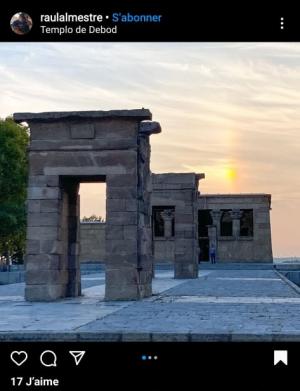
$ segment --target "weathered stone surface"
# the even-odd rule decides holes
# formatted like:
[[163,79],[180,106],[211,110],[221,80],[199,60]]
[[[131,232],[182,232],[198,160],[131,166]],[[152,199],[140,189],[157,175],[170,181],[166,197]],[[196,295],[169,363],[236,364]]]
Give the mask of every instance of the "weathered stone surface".
[[[81,262],[105,262],[106,250],[106,240],[105,223],[80,223],[80,248],[79,257]],[[115,238],[115,235],[111,235],[111,238]],[[123,237],[123,232],[121,228],[122,234],[121,240]]]
[[124,255],[115,253],[112,253],[106,252],[106,268],[110,266],[115,267],[119,267],[121,271],[122,267],[127,266],[136,267],[138,260],[137,253],[136,250],[133,254],[128,253]]
[[[122,225],[117,225],[105,224],[105,226],[106,240],[111,239],[124,239],[124,226]],[[136,232],[136,227],[133,227],[135,230]]]
[[122,175],[109,175],[107,178],[107,185],[110,186],[116,187],[131,186],[136,187],[137,185],[137,178],[135,174],[124,174]]
[[156,239],[154,242],[154,246],[155,262],[160,263],[168,263],[173,264],[175,260],[175,243],[174,239],[165,240],[167,239],[160,240]]
[[[57,140],[61,141],[70,139],[70,127],[66,125],[63,121],[58,122],[54,122],[53,126],[49,126],[49,123],[37,122],[31,122],[30,127],[31,143],[37,140],[37,141],[42,140],[42,141],[47,140]],[[30,149],[31,151],[31,144]]]
[[[181,264],[190,263],[191,259],[197,259],[198,242],[194,245],[197,235],[197,229],[193,223],[182,223],[182,218],[184,221],[187,210],[190,220],[197,222],[198,217],[192,213],[193,209],[193,204],[187,203],[188,204],[177,203],[176,206],[177,217],[175,227],[175,238],[155,238],[153,245],[156,262],[163,263],[175,263],[175,258],[178,265],[176,275],[180,276],[181,270],[185,276],[195,276],[194,269],[198,267],[193,265],[192,272],[183,270]],[[270,235],[270,224],[265,222],[269,220],[269,213],[265,213],[265,208],[260,207],[261,202],[269,201],[268,197],[257,195],[254,206],[254,238],[243,237],[219,238],[220,254],[222,262],[230,262],[230,260],[237,256],[239,260],[247,261],[242,257],[247,256],[249,260],[257,259],[261,262],[268,262],[272,260],[270,256],[271,252],[271,246],[269,241]],[[127,226],[127,228],[120,226],[111,226],[111,232],[110,239],[122,239],[126,238],[131,239],[136,234],[136,230],[134,226]],[[233,206],[240,205],[241,209],[249,207],[249,197],[241,195],[239,197],[235,196],[230,198],[237,201],[231,205],[224,204],[232,207],[236,217],[240,218],[241,214]],[[213,219],[213,224],[219,226],[219,221],[221,217],[221,211],[212,209],[211,212]],[[142,241],[139,250],[140,254],[148,251],[148,244],[143,244],[143,240],[146,230],[143,230],[141,236]],[[118,201],[123,210],[124,204],[121,199],[111,204],[112,209],[118,208]],[[213,196],[214,201],[221,199],[220,206],[223,198],[221,194],[219,197]],[[170,198],[170,193],[166,193],[165,196]],[[158,201],[155,193],[154,202]],[[229,197],[224,196],[226,203]],[[151,238],[151,230],[148,239]],[[132,259],[125,261],[130,263]],[[255,235],[258,231],[260,235]],[[192,250],[196,246],[196,251]],[[116,258],[114,261],[119,262]],[[177,242],[177,247],[174,246]],[[253,194],[252,199],[255,198]]]
[[135,187],[108,187],[107,190],[107,199],[123,199],[136,200],[137,194],[137,188]]
[[110,239],[112,240],[106,240],[106,251],[120,255],[132,254],[136,253],[137,255],[137,241],[133,239],[133,240],[128,239],[124,240]]
[[56,199],[60,198],[60,189],[55,187],[56,188],[42,187],[29,187],[28,192],[28,199],[31,200],[35,200],[52,199],[56,200]]
[[127,226],[123,226],[123,235],[125,240],[128,239],[135,239],[137,236],[137,227],[132,225],[125,225]]
[[[122,166],[98,167],[100,166],[76,167],[65,167],[62,166],[58,167],[45,167],[44,171],[46,175],[55,175],[68,176],[89,177],[87,176],[94,177],[104,177],[108,174],[124,174],[128,173],[128,169],[127,169]],[[134,167],[131,171],[135,171]]]
[[[214,195],[198,196],[197,180],[201,179],[204,176],[196,174],[194,180],[190,174],[177,174],[172,173],[164,174],[152,175],[153,186],[152,205],[157,206],[163,205],[165,207],[175,205],[176,210],[175,217],[175,236],[177,245],[174,249],[174,254],[169,252],[168,256],[170,260],[175,257],[175,262],[189,262],[188,257],[195,260],[198,256],[197,229],[198,218],[197,214],[199,209],[206,209],[211,211],[211,215],[218,234],[217,245],[217,260],[224,262],[240,261],[249,262],[267,262],[272,261],[272,252],[269,211],[271,198],[269,194]],[[253,237],[248,237],[240,236],[240,221],[243,209],[253,209],[253,218],[254,222],[253,229],[254,234]],[[228,209],[232,211],[233,223],[233,233],[232,237],[224,237],[220,236],[220,229],[221,209]],[[154,238],[154,245],[155,257],[159,256],[157,251],[162,251],[163,246],[167,246],[159,242],[160,238]],[[195,240],[194,246],[190,246],[194,251],[188,250],[188,246],[178,244],[180,239],[186,239]],[[180,264],[177,269],[181,270]],[[193,192],[192,185],[195,187]]]
[[60,257],[57,255],[47,254],[43,253],[45,254],[40,254],[32,255],[28,254],[26,257],[26,272],[29,271],[50,270],[59,270],[63,269],[61,263]]
[[26,284],[25,292],[25,296],[26,300],[31,301],[52,301],[66,296],[66,286],[63,284],[48,284],[34,285]]
[[153,121],[146,120],[141,122],[139,128],[139,132],[142,134],[148,135],[160,133],[161,131],[160,123]]
[[179,254],[186,254],[191,253],[191,255],[193,251],[194,241],[193,239],[178,238],[177,240],[176,238],[176,253]]
[[57,226],[59,223],[60,218],[60,214],[55,212],[49,213],[35,213],[33,212],[28,214],[28,218],[27,222],[28,226],[34,227],[47,226]]
[[28,185],[31,187],[43,187],[47,186],[54,187],[58,187],[59,185],[59,176],[51,175],[53,176],[37,175],[30,175],[29,178]]
[[40,211],[44,213],[53,212],[59,212],[60,210],[60,204],[58,199],[54,199],[52,200],[42,200],[38,201],[40,204]]
[[189,185],[188,187],[194,189],[199,174],[189,173],[165,173],[163,174],[152,174],[152,176],[153,186],[158,185],[172,184]]
[[[149,296],[152,294],[151,283],[151,273],[149,272],[148,274],[142,273],[142,274],[135,269],[131,268],[125,268],[121,271],[117,269],[111,269],[109,267],[106,271],[106,293],[105,296],[106,300],[137,300],[141,298]],[[108,285],[111,289],[107,289]]]
[[54,240],[41,240],[40,243],[40,252],[44,254],[63,254],[63,243],[62,241]]
[[176,221],[180,224],[193,224],[194,222],[194,214],[192,213],[178,213],[176,210]]
[[33,212],[40,212],[40,202],[42,201],[38,200],[27,200],[27,211],[28,213]]
[[59,176],[57,175],[48,175],[50,176],[46,176],[46,182],[47,186],[51,187],[55,187],[59,186]]
[[[217,243],[218,247],[217,256],[217,262],[272,262],[273,258],[272,253],[271,233],[270,222],[270,210],[271,196],[267,194],[255,194],[223,195],[214,194],[210,195],[201,195],[198,199],[198,209],[209,209],[221,217],[220,209],[226,209],[234,211],[233,218],[236,214],[237,219],[233,219],[233,237],[222,237],[220,234],[220,225],[214,222],[218,230],[217,234],[218,238]],[[240,235],[240,210],[249,209],[253,210],[253,236],[245,237]]]
[[27,284],[31,285],[52,284],[67,284],[68,280],[68,271],[66,270],[27,270],[25,279]]
[[[56,151],[40,152],[30,151],[30,175],[35,176],[46,174],[47,175],[63,175],[66,173],[62,169],[80,168],[81,169],[92,170],[97,166],[99,175],[116,174],[136,174],[136,151],[131,149],[131,150],[87,151],[74,151],[71,149],[64,151]],[[79,175],[79,173],[74,173],[74,175]]]
[[42,186],[42,187],[46,186],[46,176],[42,175],[31,175],[30,177],[29,175],[28,185],[32,187],[37,187]]
[[[112,133],[115,137],[107,138],[86,139],[83,145],[80,140],[73,139],[71,140],[33,140],[30,146],[30,151],[51,151],[62,150],[67,151],[71,149],[74,151],[85,151],[108,150],[112,150],[116,149],[121,150],[126,150],[138,147],[137,146],[136,139],[128,138],[122,138],[123,134],[119,137]],[[111,134],[107,132],[107,129],[104,129],[104,133],[107,136]],[[133,128],[131,132],[135,134],[137,130]],[[97,138],[97,132],[95,136]]]
[[[125,212],[127,211],[126,206],[126,200],[122,198],[118,199],[114,198],[108,198],[106,201],[106,208],[107,212]],[[135,202],[134,202],[135,204],[137,203]]]
[[14,113],[13,117],[16,122],[25,122],[29,121],[30,123],[47,121],[51,121],[74,120],[82,119],[84,120],[94,118],[92,119],[120,118],[136,118],[140,121],[145,120],[151,120],[152,114],[148,109],[135,109],[131,110],[124,110],[94,111],[84,111],[52,112],[30,113],[26,112],[22,113]]
[[56,226],[33,227],[32,227],[27,226],[27,239],[36,240],[38,239],[43,240],[57,240],[59,236],[60,232],[60,228]]
[[[89,257],[89,261],[99,260],[101,256],[90,253],[94,243],[102,244],[108,270],[112,270],[107,279],[106,290],[107,298],[137,299],[151,294],[152,263],[150,225],[150,155],[149,134],[157,132],[160,127],[158,123],[148,123],[140,126],[141,120],[151,120],[151,113],[147,110],[133,110],[84,112],[20,113],[15,115],[15,121],[28,121],[31,132],[31,144],[29,148],[29,166],[28,211],[26,279],[27,283],[26,296],[28,300],[52,300],[60,297],[80,295],[81,288],[80,283],[79,256]],[[82,245],[79,251],[79,201],[78,190],[80,181],[107,182],[107,222],[105,230],[96,230],[94,238],[84,238],[85,230],[81,224]],[[121,293],[117,292],[121,286]]]
[[152,174],[153,193],[151,199],[152,206],[164,206],[164,208],[172,207],[175,208],[174,226],[175,230],[175,236],[170,238],[170,227],[168,227],[164,221],[165,238],[154,237],[154,258],[156,262],[174,263],[174,274],[175,278],[196,278],[198,271],[198,251],[197,232],[198,228],[197,223],[197,206],[196,202],[197,198],[198,182],[203,176],[201,174],[187,173],[169,173],[165,174]]
[[90,124],[86,123],[88,124],[84,124],[72,125],[70,126],[71,134],[71,138],[76,139],[93,139],[95,136],[95,129],[93,124],[91,122]]
[[[121,166],[125,172],[120,172],[120,174],[136,174],[136,165],[137,159],[136,152],[132,150],[128,151],[114,151],[106,152],[99,153],[101,152],[94,152],[95,156],[94,159],[98,166],[103,167],[110,167],[117,166],[117,167]],[[107,180],[109,181],[109,177]]]
[[40,241],[38,240],[28,240],[26,244],[26,250],[27,254],[39,254],[40,250]]
[[107,218],[107,222],[112,225],[135,225],[137,224],[138,214],[135,212],[111,212],[109,216]]
[[96,133],[96,140],[99,141],[104,140],[107,146],[113,146],[116,150],[116,146],[117,147],[122,149],[122,143],[127,143],[130,139],[130,147],[137,146],[138,123],[130,120],[127,120],[115,118],[113,119],[107,119],[104,121],[98,121],[95,123]]

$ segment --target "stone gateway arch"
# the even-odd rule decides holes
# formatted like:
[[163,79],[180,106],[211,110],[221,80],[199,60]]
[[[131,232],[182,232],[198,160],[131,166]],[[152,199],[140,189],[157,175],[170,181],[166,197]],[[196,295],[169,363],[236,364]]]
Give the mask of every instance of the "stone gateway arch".
[[14,121],[28,123],[30,130],[27,235],[26,262],[26,299],[30,301],[50,301],[65,297],[73,297],[81,294],[78,233],[79,229],[79,184],[83,182],[107,182],[107,214],[105,239],[106,255],[106,282],[105,299],[110,300],[119,300],[138,299],[152,295],[152,280],[153,272],[150,200],[151,188],[149,135],[161,132],[159,123],[151,121],[151,112],[146,109],[129,110],[57,112],[33,113],[14,113]]

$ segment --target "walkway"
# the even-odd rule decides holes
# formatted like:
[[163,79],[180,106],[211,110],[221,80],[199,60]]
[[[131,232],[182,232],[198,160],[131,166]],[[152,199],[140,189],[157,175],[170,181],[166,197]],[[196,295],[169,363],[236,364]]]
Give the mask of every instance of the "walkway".
[[23,300],[24,284],[0,286],[0,340],[69,340],[126,341],[256,341],[300,341],[300,292],[273,270],[201,270],[198,280],[174,280],[170,271],[164,270],[158,271],[153,282],[154,295],[150,298],[135,302],[104,302],[104,273],[88,274],[82,278],[84,297],[66,299],[53,303],[28,303]]

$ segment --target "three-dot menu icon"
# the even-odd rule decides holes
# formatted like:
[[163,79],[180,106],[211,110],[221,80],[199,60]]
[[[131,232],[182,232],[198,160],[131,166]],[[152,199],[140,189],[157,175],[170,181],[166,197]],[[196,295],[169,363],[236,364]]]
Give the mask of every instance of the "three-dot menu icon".
[[142,355],[141,356],[141,360],[144,361],[154,360],[158,360],[158,356],[156,355],[148,355],[144,354]]
[[280,20],[280,29],[283,30],[284,30],[284,17],[281,17]]

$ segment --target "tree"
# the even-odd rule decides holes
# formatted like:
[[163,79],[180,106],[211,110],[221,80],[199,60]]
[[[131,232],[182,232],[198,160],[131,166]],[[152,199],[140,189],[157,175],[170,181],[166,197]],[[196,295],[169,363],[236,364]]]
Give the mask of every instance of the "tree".
[[104,223],[105,221],[101,216],[97,216],[94,214],[90,216],[89,217],[85,216],[80,220],[83,222],[95,222]]
[[26,151],[29,139],[27,127],[16,124],[12,119],[8,118],[4,120],[0,120],[0,255],[5,258],[7,264],[10,257],[18,261],[22,260],[25,246],[26,226],[26,211],[25,207],[27,183],[28,163]]

